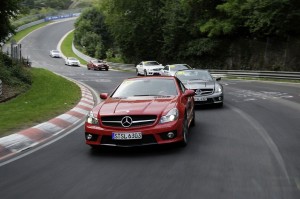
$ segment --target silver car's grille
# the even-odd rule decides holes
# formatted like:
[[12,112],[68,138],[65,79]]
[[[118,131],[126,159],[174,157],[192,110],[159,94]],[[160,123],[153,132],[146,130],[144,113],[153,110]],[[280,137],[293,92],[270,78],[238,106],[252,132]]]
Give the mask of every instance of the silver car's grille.
[[113,127],[123,127],[121,128],[138,127],[145,126],[154,124],[156,120],[157,116],[155,115],[123,115],[119,116],[103,116],[101,117],[101,121],[104,126]]
[[194,90],[197,96],[198,95],[209,95],[213,94],[213,91],[215,90],[211,89],[194,89]]

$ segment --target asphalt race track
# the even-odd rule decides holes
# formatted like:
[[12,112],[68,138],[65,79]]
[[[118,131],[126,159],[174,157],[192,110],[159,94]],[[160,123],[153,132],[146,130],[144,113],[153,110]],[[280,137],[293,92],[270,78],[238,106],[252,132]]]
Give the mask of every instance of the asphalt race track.
[[[300,199],[300,84],[276,83],[267,83],[255,81],[221,80],[225,90],[225,100],[223,108],[201,107],[196,110],[196,126],[190,130],[190,144],[185,148],[174,146],[126,148],[104,148],[94,153],[89,146],[85,146],[83,126],[59,140],[21,158],[0,167],[0,198],[5,199],[27,198],[36,199],[70,198],[74,199],[91,198],[112,199],[117,198],[160,199],[193,199],[197,198],[214,199]],[[59,41],[65,34],[73,28],[73,20],[47,26],[32,33],[22,41],[23,54],[30,57],[34,67],[42,67],[82,82],[88,85],[98,92],[110,92],[125,78],[135,76],[135,72],[101,71],[89,71],[85,68],[65,66],[63,59],[57,59],[49,57],[49,51],[56,48]]]

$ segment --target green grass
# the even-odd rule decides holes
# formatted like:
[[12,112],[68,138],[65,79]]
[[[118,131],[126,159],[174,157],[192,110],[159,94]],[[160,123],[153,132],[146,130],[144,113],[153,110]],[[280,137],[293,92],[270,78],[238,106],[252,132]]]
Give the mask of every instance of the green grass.
[[73,108],[78,102],[80,100],[81,94],[80,88],[74,83],[47,70],[36,68],[30,68],[33,76],[33,83],[31,87],[28,91],[9,101],[0,104],[0,137],[12,133],[16,132],[22,129],[27,128],[48,120]]
[[18,42],[23,38],[33,31],[37,29],[45,26],[50,23],[52,22],[46,22],[30,27],[19,32],[11,38],[14,40],[17,42]]
[[72,33],[69,33],[63,41],[61,45],[61,49],[62,53],[63,54],[67,57],[73,57],[77,58],[80,62],[81,64],[86,65],[87,63],[87,62],[79,57],[73,52],[72,47],[72,43],[74,36],[74,31],[70,32]]

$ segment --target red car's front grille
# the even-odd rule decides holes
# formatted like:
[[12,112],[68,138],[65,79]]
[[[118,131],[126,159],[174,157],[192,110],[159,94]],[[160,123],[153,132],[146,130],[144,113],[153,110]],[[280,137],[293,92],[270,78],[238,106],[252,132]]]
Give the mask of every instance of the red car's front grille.
[[[150,125],[154,124],[156,120],[157,116],[155,115],[123,115],[119,116],[102,116],[101,118],[101,122],[104,126],[115,127],[138,127]],[[124,119],[124,117],[128,117],[132,118],[130,120],[131,124],[129,126],[127,125],[122,125],[122,119]]]

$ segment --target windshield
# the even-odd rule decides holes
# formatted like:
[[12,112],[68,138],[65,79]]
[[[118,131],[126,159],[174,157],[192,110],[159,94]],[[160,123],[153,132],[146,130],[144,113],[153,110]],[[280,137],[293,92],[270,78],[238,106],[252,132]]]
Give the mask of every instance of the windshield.
[[112,97],[120,97],[120,98],[136,96],[163,96],[167,95],[168,96],[177,95],[177,91],[175,81],[171,79],[130,79],[124,81],[113,94]]
[[204,70],[203,71],[197,70],[190,70],[188,71],[180,71],[176,73],[176,77],[180,79],[183,83],[184,82],[195,80],[208,81],[212,81],[213,79],[209,72]]
[[51,51],[54,53],[59,53],[59,51],[55,50]]
[[179,64],[177,65],[170,65],[170,70],[172,71],[176,71],[181,70],[192,69],[187,65],[182,65],[184,64],[180,65]]
[[155,61],[148,61],[143,63],[145,64],[143,65],[148,66],[159,65],[159,63]]

